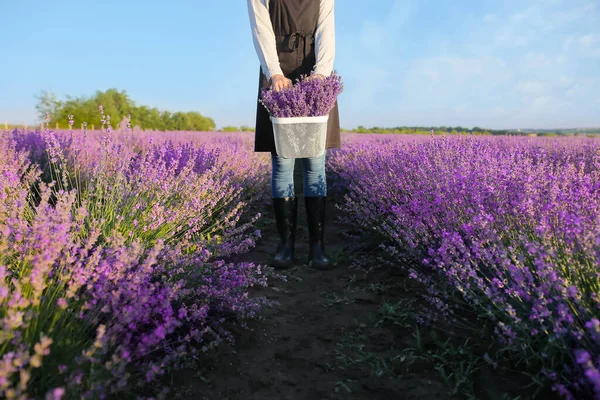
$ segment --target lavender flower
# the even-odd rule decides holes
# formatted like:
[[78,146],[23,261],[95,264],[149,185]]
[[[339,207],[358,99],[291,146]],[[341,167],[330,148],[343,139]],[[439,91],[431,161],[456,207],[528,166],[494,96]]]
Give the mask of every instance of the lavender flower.
[[290,88],[285,89],[278,92],[270,89],[262,89],[260,102],[269,112],[271,116],[280,118],[295,117],[306,117],[323,116],[328,115],[331,110],[334,106],[338,96],[343,90],[343,85],[341,81],[341,77],[335,73],[322,80],[318,79],[307,79],[303,76]]
[[[161,133],[138,131],[134,137],[120,131],[107,136],[97,130],[74,138],[66,131],[16,132],[0,137],[0,325],[0,398],[8,394],[21,398],[100,397],[122,393],[141,383],[126,371],[138,370],[143,378],[154,379],[169,368],[181,366],[195,354],[197,345],[212,349],[228,332],[221,326],[222,314],[252,317],[265,301],[248,297],[248,287],[267,284],[263,267],[247,263],[223,263],[222,258],[251,248],[259,235],[253,226],[258,216],[245,223],[238,222],[251,203],[264,200],[269,158],[253,152],[251,135]],[[42,379],[30,379],[37,368],[53,368],[58,365],[59,372]],[[32,203],[32,187],[36,190],[37,200]]]
[[432,310],[452,323],[459,306],[449,297],[448,286],[482,317],[495,321],[497,335],[530,365],[543,365],[547,370],[531,371],[566,398],[600,398],[600,312],[597,293],[600,281],[600,140],[588,138],[535,139],[512,137],[490,137],[486,138],[370,135],[347,135],[345,148],[332,153],[327,165],[347,197],[342,207],[348,222],[357,223],[372,232],[379,232],[390,244],[382,247],[403,266],[401,256],[408,254],[424,262],[407,271],[410,277],[423,283],[427,289]]

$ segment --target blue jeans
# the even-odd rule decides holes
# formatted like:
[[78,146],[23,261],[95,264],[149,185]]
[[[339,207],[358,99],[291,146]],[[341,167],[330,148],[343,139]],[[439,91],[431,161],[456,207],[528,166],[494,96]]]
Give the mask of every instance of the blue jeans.
[[[296,159],[288,159],[280,157],[275,152],[271,153],[272,161],[272,198],[295,197],[294,178],[294,168]],[[303,176],[304,196],[327,196],[327,189],[325,169],[325,153],[322,157],[308,158],[301,159],[303,170]]]

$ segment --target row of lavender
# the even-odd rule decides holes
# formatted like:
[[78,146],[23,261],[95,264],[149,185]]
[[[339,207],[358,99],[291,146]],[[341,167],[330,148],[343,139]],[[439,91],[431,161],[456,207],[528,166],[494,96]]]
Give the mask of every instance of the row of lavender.
[[427,286],[429,299],[441,315],[451,320],[457,318],[460,303],[465,303],[481,317],[494,323],[497,334],[521,368],[528,369],[566,398],[580,398],[585,394],[600,398],[600,141],[593,139],[474,138],[470,137],[435,138],[354,136],[348,138],[346,148],[331,155],[328,166],[346,192],[343,210],[353,219],[370,230],[374,229],[386,239],[382,248],[396,258],[409,253],[423,262],[406,272]]
[[255,264],[222,262],[232,254],[246,251],[260,233],[252,229],[256,216],[246,217],[250,203],[259,199],[268,177],[267,159],[252,152],[250,139],[240,135],[181,134],[133,132],[46,132],[0,132],[0,383],[0,398],[92,398],[128,393],[143,393],[149,383],[170,369],[182,366],[229,337],[223,322],[253,315],[264,301],[247,297],[249,286],[266,284],[267,272]]

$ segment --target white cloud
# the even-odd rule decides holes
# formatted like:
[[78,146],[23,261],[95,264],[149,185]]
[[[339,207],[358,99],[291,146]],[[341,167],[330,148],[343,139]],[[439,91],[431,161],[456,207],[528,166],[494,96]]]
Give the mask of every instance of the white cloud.
[[483,19],[484,22],[488,23],[496,21],[497,18],[496,14],[491,13],[486,15],[485,15]]
[[512,74],[503,58],[486,56],[477,58],[473,57],[434,57],[414,60],[404,78],[404,84],[401,90],[407,100],[404,104],[408,107],[413,107],[418,104],[426,104],[429,110],[447,111],[450,106],[456,112],[463,112],[479,108],[484,103],[498,103],[497,95],[502,92],[502,88],[512,80]]
[[516,87],[522,94],[527,95],[538,95],[543,93],[547,90],[547,86],[543,82],[530,80],[532,81],[521,81],[517,83]]
[[547,106],[551,103],[552,99],[550,96],[539,96],[532,101],[532,108],[537,110],[543,108]]
[[516,22],[521,21],[527,17],[527,14],[523,12],[519,12],[519,13],[514,14],[511,16],[511,20]]
[[571,27],[586,21],[592,16],[596,9],[596,4],[587,0],[570,0],[554,1],[540,0],[535,2],[527,8],[519,11],[513,14],[510,20],[534,29],[541,33],[553,31],[559,31],[567,27]]
[[383,38],[384,45],[375,47],[382,55],[380,60],[368,59],[369,49],[364,52],[356,50],[363,60],[365,73],[376,78],[356,82],[359,96],[351,95],[357,106],[373,108],[380,98],[388,96],[389,109],[380,107],[374,112],[391,120],[412,121],[424,120],[446,124],[497,126],[550,126],[560,124],[577,125],[581,122],[600,121],[594,109],[600,101],[600,72],[594,65],[596,55],[600,56],[600,17],[595,0],[506,0],[487,12],[456,23],[469,27],[463,36],[445,36],[437,32],[419,34],[419,47],[413,55],[407,34],[393,24],[395,18],[403,24],[410,16],[409,8],[401,6],[401,1],[394,1],[396,18],[386,17],[363,25],[359,30],[364,37],[359,46],[366,47],[369,36]]
[[525,46],[532,42],[534,38],[534,36],[530,30],[526,29],[514,28],[509,26],[505,26],[498,30],[494,38],[494,39],[497,44],[500,44],[512,46]]
[[579,43],[581,47],[581,51],[584,56],[591,57],[600,57],[600,34],[587,34],[579,38]]
[[593,78],[589,77],[582,77],[572,82],[568,90],[565,91],[565,95],[571,97],[575,97],[581,99],[595,98],[600,86],[600,79]]
[[557,61],[551,59],[550,57],[544,54],[532,52],[530,52],[525,55],[522,66],[528,70],[537,70],[548,67],[547,66]]
[[561,75],[558,81],[559,85],[563,86],[567,86],[573,83],[573,79],[567,76],[563,75]]
[[496,34],[495,39],[496,42],[506,42],[511,40],[513,36],[513,34],[511,30],[507,29],[502,29]]
[[600,36],[593,34],[588,34],[581,37],[580,36],[579,42],[584,46],[592,46],[599,42],[600,42]]

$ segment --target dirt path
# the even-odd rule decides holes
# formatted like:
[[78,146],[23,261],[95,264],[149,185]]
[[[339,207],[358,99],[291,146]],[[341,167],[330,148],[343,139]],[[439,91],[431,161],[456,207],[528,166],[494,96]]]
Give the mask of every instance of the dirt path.
[[[377,373],[376,362],[357,362],[347,350],[357,343],[369,350],[370,354],[385,356],[399,349],[413,345],[415,340],[409,333],[400,329],[379,328],[365,333],[360,330],[365,321],[371,320],[380,307],[383,299],[372,290],[367,290],[365,285],[353,285],[357,278],[357,271],[349,267],[354,255],[347,253],[349,241],[344,233],[350,228],[336,223],[338,214],[333,200],[328,204],[329,220],[326,226],[326,241],[328,253],[338,259],[338,267],[330,271],[315,271],[301,264],[287,271],[288,282],[274,282],[272,286],[255,293],[278,301],[281,305],[263,310],[263,320],[251,322],[251,331],[242,330],[237,334],[235,346],[223,346],[216,355],[215,364],[208,368],[197,370],[183,370],[172,377],[175,390],[172,398],[217,400],[252,399],[433,399],[440,400],[449,399],[447,388],[430,365],[420,366],[404,377]],[[243,256],[243,260],[263,264],[268,263],[276,246],[277,238],[272,211],[267,207],[261,228],[263,237],[254,250]],[[301,261],[306,261],[308,236],[303,202],[301,197],[297,238],[297,254]]]

